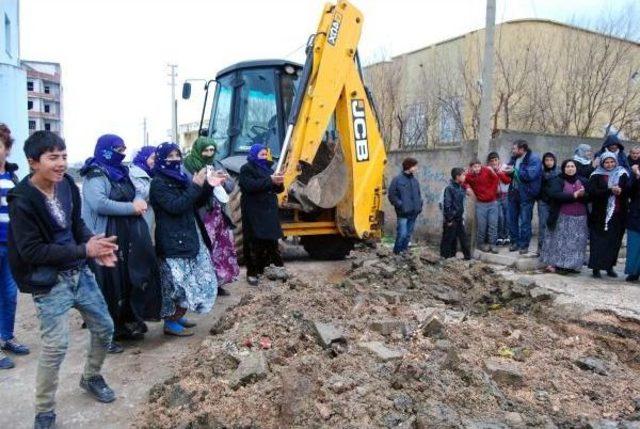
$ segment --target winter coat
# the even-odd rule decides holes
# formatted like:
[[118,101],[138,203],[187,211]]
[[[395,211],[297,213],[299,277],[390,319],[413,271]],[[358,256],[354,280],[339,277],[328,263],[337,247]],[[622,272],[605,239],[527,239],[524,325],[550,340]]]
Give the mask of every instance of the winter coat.
[[445,222],[448,223],[455,221],[461,222],[464,216],[465,190],[461,185],[452,180],[449,185],[445,188],[443,196],[443,217]]
[[619,145],[619,150],[617,156],[618,165],[624,167],[627,171],[631,171],[630,166],[627,155],[624,151],[624,146],[616,135],[609,135],[605,140],[602,145],[601,149],[595,154],[595,158],[599,158],[604,152],[608,150],[608,147],[614,144]]
[[584,178],[587,180],[595,170],[595,168],[591,163],[587,164],[581,164],[580,162],[576,161],[575,162],[577,170],[576,174],[580,177]]
[[[30,176],[25,177],[8,195],[9,208],[11,221],[8,236],[8,257],[11,270],[21,292],[26,293],[48,293],[57,281],[56,270],[86,258],[86,243],[93,234],[86,226],[81,216],[81,210],[82,202],[78,188],[70,176],[66,175],[63,179],[68,181],[71,190],[73,209],[71,216],[72,222],[71,229],[75,243],[63,245],[55,244],[54,229],[49,213],[39,190],[29,183]],[[41,282],[45,278],[52,278],[52,282],[48,284]],[[43,273],[54,274],[42,276]]]
[[205,245],[210,248],[211,244],[203,225],[196,213],[197,209],[206,203],[207,199],[211,192],[211,188],[207,183],[202,187],[192,183],[185,185],[171,178],[158,173],[151,181],[150,192],[150,201],[155,213],[156,223],[155,236],[156,252],[159,257],[166,258],[195,258],[200,250],[200,236],[204,241]]
[[587,204],[588,198],[587,190],[588,180],[582,177],[577,178],[582,184],[585,190],[585,195],[577,200],[573,194],[566,193],[564,190],[565,182],[564,177],[556,176],[547,181],[546,193],[550,207],[547,222],[547,227],[551,230],[555,229],[560,213],[563,204],[571,203],[577,201]]
[[640,232],[640,180],[635,177],[633,174],[628,183],[628,193],[630,200],[628,209],[627,224],[627,228],[636,232]]
[[261,169],[249,162],[241,168],[239,178],[239,185],[242,193],[241,198],[241,206],[243,226],[243,231],[249,235],[249,239],[253,238],[265,240],[279,240],[283,235],[280,223],[277,194],[284,191],[284,186],[272,184],[271,173]]
[[[608,187],[608,183],[604,176],[600,175],[595,175],[590,177],[586,188],[591,204],[591,210],[589,216],[589,223],[590,227],[601,231],[604,230],[606,216],[607,210],[608,198],[612,195],[612,191]],[[623,189],[623,192],[619,199],[620,205],[619,212],[623,220],[623,225],[625,220],[628,208],[627,197],[629,177],[625,175],[620,178],[619,187]]]
[[482,166],[480,173],[476,174],[472,173],[471,171],[467,172],[466,179],[466,183],[473,191],[477,201],[484,203],[496,201],[498,196],[498,187],[500,180],[497,174],[490,167]]
[[388,190],[388,196],[389,200],[394,207],[398,217],[414,217],[421,213],[423,205],[419,183],[414,175],[403,172],[392,180]]
[[106,233],[107,225],[109,216],[135,216],[136,213],[132,202],[120,202],[111,200],[109,197],[111,193],[111,184],[109,179],[103,171],[98,167],[93,167],[86,175],[82,187],[83,198],[82,213],[82,217],[87,226],[96,234]]
[[[537,198],[540,192],[542,180],[542,163],[540,157],[536,154],[529,150],[524,156],[517,173],[512,173],[512,182],[510,186],[510,197],[515,196],[522,201],[533,200]],[[513,157],[508,164],[515,167],[516,163],[516,157]]]
[[559,173],[558,169],[556,167],[550,171],[543,170],[542,175],[541,187],[539,195],[538,200],[548,204],[550,203],[550,194],[549,196],[551,182],[558,177]]
[[136,192],[136,199],[144,200],[148,204],[148,208],[143,217],[149,227],[149,230],[152,236],[153,227],[155,219],[153,208],[149,204],[149,196],[151,181],[151,177],[142,168],[132,164],[129,169],[129,177],[135,188]]

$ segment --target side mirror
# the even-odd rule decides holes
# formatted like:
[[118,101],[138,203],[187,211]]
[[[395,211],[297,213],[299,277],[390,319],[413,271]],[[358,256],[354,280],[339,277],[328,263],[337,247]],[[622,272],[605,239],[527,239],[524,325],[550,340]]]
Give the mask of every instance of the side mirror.
[[182,92],[182,98],[186,100],[190,98],[191,94],[191,83],[187,82],[185,82],[183,83]]

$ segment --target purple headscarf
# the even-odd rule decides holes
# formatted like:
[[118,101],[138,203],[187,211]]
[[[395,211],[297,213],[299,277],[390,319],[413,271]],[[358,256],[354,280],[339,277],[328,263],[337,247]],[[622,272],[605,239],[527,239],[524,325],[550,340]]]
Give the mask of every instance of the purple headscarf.
[[128,177],[128,168],[122,164],[125,157],[125,153],[120,153],[116,151],[117,148],[125,146],[123,139],[116,135],[110,134],[106,134],[98,138],[95,148],[93,157],[87,159],[84,165],[80,171],[80,175],[85,175],[94,167],[98,167],[107,175],[109,179],[118,182]]
[[258,154],[263,150],[267,150],[267,147],[261,144],[255,144],[250,147],[249,153],[247,157],[247,161],[258,167],[258,168],[270,173],[272,173],[271,166],[273,165],[273,161],[266,159],[262,159],[258,158]]
[[155,165],[153,171],[156,174],[161,174],[171,178],[179,182],[185,186],[188,186],[190,181],[188,176],[182,171],[182,160],[168,161],[167,158],[172,151],[177,150],[182,159],[182,154],[180,148],[177,144],[169,142],[164,142],[159,145],[156,150],[156,156]]
[[137,153],[132,162],[132,164],[140,168],[144,171],[151,177],[153,173],[152,169],[148,166],[147,161],[150,156],[154,154],[156,150],[156,146],[143,146]]

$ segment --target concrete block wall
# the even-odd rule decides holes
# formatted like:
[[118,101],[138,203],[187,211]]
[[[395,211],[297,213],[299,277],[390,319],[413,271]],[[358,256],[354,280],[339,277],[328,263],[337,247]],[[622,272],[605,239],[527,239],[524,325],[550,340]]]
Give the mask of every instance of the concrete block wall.
[[[430,149],[398,150],[388,153],[388,160],[386,170],[387,186],[393,177],[400,173],[402,160],[410,156],[416,158],[419,163],[419,170],[417,175],[425,204],[423,212],[417,221],[416,226],[415,240],[423,240],[436,241],[440,239],[442,224],[442,217],[438,204],[441,193],[450,180],[450,172],[453,167],[467,167],[472,158],[478,141],[467,141],[458,146]],[[583,143],[589,144],[595,153],[601,146],[604,139],[519,132],[503,130],[490,143],[491,150],[499,153],[503,162],[507,162],[510,157],[512,145],[515,140],[522,139],[528,141],[532,150],[541,155],[546,152],[553,152],[561,163],[564,159],[572,158],[576,147]],[[395,235],[396,218],[394,209],[385,196],[385,233]],[[534,234],[537,230],[537,213],[534,208],[533,224]],[[625,142],[625,147],[631,147],[638,143]],[[487,154],[479,154],[481,161],[485,161]],[[473,202],[467,199],[467,207]]]

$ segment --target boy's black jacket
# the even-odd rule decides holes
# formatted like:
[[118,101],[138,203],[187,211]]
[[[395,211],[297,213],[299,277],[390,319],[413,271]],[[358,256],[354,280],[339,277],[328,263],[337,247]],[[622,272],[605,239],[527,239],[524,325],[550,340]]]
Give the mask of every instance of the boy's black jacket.
[[47,281],[43,284],[42,279],[52,277],[49,273],[57,274],[58,269],[76,261],[86,259],[86,248],[85,243],[94,235],[86,226],[80,215],[81,211],[81,200],[79,191],[71,176],[65,174],[64,178],[70,185],[73,206],[71,230],[77,244],[60,245],[54,243],[53,226],[41,193],[33,186],[29,184],[30,176],[25,177],[17,186],[10,191],[7,198],[9,203],[10,225],[8,236],[8,253],[11,270],[21,292],[26,293],[46,293],[55,285],[57,276],[53,275],[53,282]]

